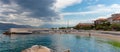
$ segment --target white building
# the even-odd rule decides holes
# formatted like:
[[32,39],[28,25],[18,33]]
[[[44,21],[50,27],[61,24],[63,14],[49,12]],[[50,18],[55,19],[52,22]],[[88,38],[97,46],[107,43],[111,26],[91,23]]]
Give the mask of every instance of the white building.
[[116,23],[119,24],[120,24],[120,14],[114,14],[109,18],[106,20],[112,24]]

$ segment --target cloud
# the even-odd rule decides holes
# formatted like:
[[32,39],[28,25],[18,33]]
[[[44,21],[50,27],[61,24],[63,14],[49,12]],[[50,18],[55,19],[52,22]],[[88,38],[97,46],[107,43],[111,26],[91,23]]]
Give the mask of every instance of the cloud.
[[[54,19],[50,17],[55,17],[55,19],[59,19],[60,18],[56,18],[59,16],[57,12],[54,11],[56,10],[51,9],[51,8],[55,2],[55,0],[7,0],[9,1],[5,0],[2,0],[2,1],[5,5],[6,3],[12,5],[11,4],[13,3],[19,6],[20,10],[17,12],[25,12],[23,11],[29,12],[29,15],[26,16],[28,16],[40,19],[45,20],[47,21],[48,19],[50,20]],[[7,1],[8,2],[6,2],[6,1]]]
[[120,9],[120,4],[114,4],[107,6],[109,5],[105,5],[100,4],[93,6],[89,6],[88,9],[91,9],[93,11],[97,11],[99,13],[116,13],[120,12],[120,11],[119,7]]
[[[0,22],[12,23],[24,25],[40,26],[46,23],[46,24],[50,23],[48,24],[55,24],[59,23],[62,18],[63,21],[63,15],[60,14],[60,10],[58,9],[62,9],[65,8],[69,6],[71,6],[78,3],[81,3],[82,0],[0,0]],[[57,22],[57,23],[53,23],[53,22]]]
[[111,13],[111,14],[115,13],[119,13],[120,11],[119,7],[120,9],[120,5],[118,4],[113,4],[109,6],[104,5],[100,4],[97,5],[91,6],[89,6],[87,7],[88,11],[76,12],[65,12],[61,14],[64,15],[84,15],[97,14],[101,14],[105,13],[103,14],[107,13]]
[[55,2],[54,6],[57,10],[65,8],[69,6],[71,6],[75,4],[81,3],[83,1],[81,0],[56,0],[56,4]]
[[98,13],[98,11],[89,11],[85,12],[65,12],[61,14],[63,15],[82,15],[91,14]]
[[100,0],[85,0],[86,2],[86,4],[91,5],[97,4],[96,3]]
[[[88,7],[86,7],[85,9],[88,9],[86,11],[81,11],[81,12],[64,12],[61,14],[65,16],[78,16],[79,19],[81,20],[78,21],[86,23],[87,22],[88,23],[88,22],[91,22],[92,23],[95,20],[99,18],[107,18],[111,16],[111,14],[114,14],[114,13],[120,13],[120,4],[103,5],[103,4],[98,4],[98,5],[88,6]],[[84,17],[84,18],[80,18],[80,17]],[[81,16],[79,17],[79,16]],[[83,20],[83,19],[85,19]]]
[[52,9],[51,8],[55,2],[55,0],[17,0],[15,1],[21,8],[22,6],[22,9],[33,13],[30,14],[30,17],[34,17],[39,18],[43,20],[49,20],[47,19],[52,20],[54,19],[50,17],[57,17],[53,20],[57,19],[58,13],[56,12]]
[[23,14],[14,14],[2,15],[4,14],[0,15],[0,22],[5,23],[12,23],[22,25],[28,25],[35,26],[39,26],[43,24],[43,21],[39,19],[30,17],[29,19],[26,15],[25,17],[26,13],[21,13]]
[[55,2],[57,1],[53,0],[0,0],[0,22],[6,22],[20,24],[27,25],[38,26],[44,23],[45,22],[49,22],[54,21],[62,19],[61,18],[59,14],[60,13],[56,11],[51,7],[53,7]]

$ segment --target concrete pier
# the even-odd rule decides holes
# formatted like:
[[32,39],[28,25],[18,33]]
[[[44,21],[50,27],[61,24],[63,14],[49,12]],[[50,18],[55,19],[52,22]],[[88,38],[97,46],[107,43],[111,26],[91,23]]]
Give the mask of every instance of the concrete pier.
[[49,34],[47,33],[51,34],[60,33],[60,34],[73,33],[78,31],[74,29],[55,29],[41,28],[10,28],[12,29],[8,29],[10,30],[4,33],[5,34],[41,34],[46,33]]
[[36,31],[42,32],[46,32],[51,30],[50,29],[44,28],[13,28],[9,29],[9,32],[12,34],[29,34],[36,33]]

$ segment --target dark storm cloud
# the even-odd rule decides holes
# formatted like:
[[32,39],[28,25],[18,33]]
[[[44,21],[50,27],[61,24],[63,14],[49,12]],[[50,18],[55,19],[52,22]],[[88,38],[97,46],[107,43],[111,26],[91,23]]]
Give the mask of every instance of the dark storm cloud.
[[30,14],[26,16],[31,17],[37,18],[43,20],[51,20],[56,19],[54,20],[59,19],[57,11],[56,13],[55,10],[51,9],[51,8],[56,1],[54,0],[0,0],[5,4],[9,4],[13,2],[16,3],[19,7],[20,5],[21,10],[19,11],[24,11],[22,12],[26,11],[30,12]]
[[1,0],[2,2],[6,4],[10,4],[10,0]]

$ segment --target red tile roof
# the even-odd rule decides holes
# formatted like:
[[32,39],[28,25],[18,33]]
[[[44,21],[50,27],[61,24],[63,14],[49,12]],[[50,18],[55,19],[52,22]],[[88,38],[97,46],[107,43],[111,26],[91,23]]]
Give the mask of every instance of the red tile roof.
[[104,21],[108,19],[105,18],[100,18],[95,21]]
[[112,20],[120,20],[120,17],[117,17]]
[[77,24],[80,26],[89,26],[93,25],[93,24],[81,23]]

